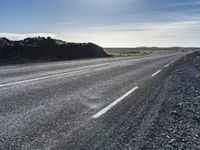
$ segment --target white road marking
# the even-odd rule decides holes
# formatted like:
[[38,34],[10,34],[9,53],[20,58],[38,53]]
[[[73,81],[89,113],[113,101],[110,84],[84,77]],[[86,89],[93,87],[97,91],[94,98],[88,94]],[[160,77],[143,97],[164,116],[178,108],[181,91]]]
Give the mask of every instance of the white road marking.
[[[70,72],[65,73],[61,73],[50,75],[45,76],[31,79],[23,80],[10,83],[6,83],[0,84],[0,88],[19,84],[27,83],[35,81],[43,80],[47,79],[52,78],[63,76],[70,75],[68,76],[76,75],[78,73],[82,73],[86,71],[89,71],[89,69],[100,67],[102,66],[103,67],[107,66],[105,65],[110,65],[121,64],[126,62],[130,62],[128,61],[132,62],[134,60],[131,60],[127,59],[129,60],[124,60],[120,61],[112,62],[100,64],[88,66],[86,67],[82,67],[82,70]],[[98,70],[97,68],[96,70]]]
[[153,74],[152,73],[152,77],[153,77],[160,73],[162,70],[159,70]]
[[86,70],[82,70],[71,72],[63,73],[51,75],[37,78],[30,79],[19,81],[14,82],[10,83],[0,84],[0,88],[4,87],[9,86],[20,84],[27,83],[35,81],[43,80],[46,79],[58,77],[66,75],[72,76],[70,75],[76,75],[78,73],[82,73],[89,70],[90,69],[84,69]]
[[174,63],[176,61],[171,61],[170,64]]
[[[71,76],[72,75],[76,75],[77,73],[81,73],[89,70],[89,68],[87,67],[91,67],[91,69],[94,67],[101,67],[101,66],[103,67],[105,65],[117,64],[121,64],[126,62],[126,63],[130,61],[130,62],[134,61],[131,59],[129,59],[120,61],[106,63],[102,64],[92,65],[91,66],[83,67],[84,68],[81,68],[85,70],[81,70],[68,73],[60,73],[52,75],[45,76],[37,78],[30,79],[18,81],[10,83],[6,83],[0,84],[0,88],[14,85],[26,83],[36,81],[47,79],[52,78],[63,76],[67,75]],[[135,61],[147,59],[151,59],[149,58],[139,58],[141,59],[137,59],[133,60]],[[170,62],[172,63],[175,61]]]
[[116,100],[100,111],[94,115],[93,114],[92,118],[96,119],[103,115],[104,114],[117,104],[128,96],[133,92],[139,88],[137,85],[136,87],[135,87],[126,93]]
[[175,62],[175,60],[172,61],[168,64],[164,66],[165,68],[169,66],[171,64]]
[[169,66],[171,64],[168,64],[164,66],[165,68]]

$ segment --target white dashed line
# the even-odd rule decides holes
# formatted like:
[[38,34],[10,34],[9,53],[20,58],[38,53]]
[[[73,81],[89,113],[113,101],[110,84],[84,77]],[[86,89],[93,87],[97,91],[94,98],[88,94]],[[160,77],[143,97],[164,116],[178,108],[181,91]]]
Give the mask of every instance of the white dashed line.
[[103,115],[104,114],[117,104],[128,96],[133,92],[139,88],[137,85],[136,87],[135,87],[129,91],[119,98],[113,102],[103,109],[94,115],[93,114],[92,118],[96,119]]
[[169,66],[171,64],[168,64],[164,66],[165,68]]
[[171,61],[170,64],[174,63],[176,61]]
[[153,77],[160,73],[162,70],[159,70],[153,74],[152,73],[152,77]]

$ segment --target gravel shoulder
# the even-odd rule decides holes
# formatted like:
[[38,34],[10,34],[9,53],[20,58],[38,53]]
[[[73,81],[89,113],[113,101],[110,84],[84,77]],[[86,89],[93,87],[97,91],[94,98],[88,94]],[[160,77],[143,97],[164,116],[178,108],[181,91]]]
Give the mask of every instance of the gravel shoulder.
[[138,148],[141,149],[181,149],[200,150],[200,72],[197,68],[197,61],[195,61],[197,56],[196,54],[192,54],[178,64],[178,65],[164,81],[164,83],[159,88],[159,94],[154,92],[154,98],[158,103],[154,105],[160,105],[154,114],[156,113],[152,122],[153,124],[146,130],[144,138],[138,143]]

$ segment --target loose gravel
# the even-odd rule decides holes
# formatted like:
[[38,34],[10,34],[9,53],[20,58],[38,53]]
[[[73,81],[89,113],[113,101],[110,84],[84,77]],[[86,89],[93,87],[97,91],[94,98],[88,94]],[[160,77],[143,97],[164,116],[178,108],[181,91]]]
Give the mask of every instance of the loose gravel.
[[171,74],[164,82],[164,84],[161,88],[161,94],[164,94],[166,97],[158,111],[158,116],[153,122],[153,124],[148,130],[145,138],[142,141],[144,142],[137,148],[142,149],[163,149],[172,150],[176,149],[181,150],[185,149],[190,150],[200,150],[200,72],[195,66],[194,62],[196,55],[192,55],[187,57],[186,61],[182,62],[176,68]]

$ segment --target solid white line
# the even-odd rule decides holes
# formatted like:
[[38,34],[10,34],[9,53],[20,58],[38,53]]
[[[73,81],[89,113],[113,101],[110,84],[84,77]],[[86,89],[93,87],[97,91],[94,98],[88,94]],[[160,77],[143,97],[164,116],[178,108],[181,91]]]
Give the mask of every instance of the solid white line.
[[103,115],[104,114],[117,104],[128,96],[133,92],[139,88],[137,85],[136,87],[135,87],[129,91],[119,98],[113,102],[103,109],[94,115],[93,114],[92,118],[96,119]]
[[159,70],[153,74],[152,73],[152,77],[153,77],[160,73],[162,70]]
[[171,64],[168,64],[164,66],[165,68],[169,66]]
[[94,65],[88,66],[90,67],[89,69],[87,65],[87,68],[88,69],[83,69],[86,68],[86,67],[82,68],[83,70],[76,71],[64,73],[60,73],[52,75],[45,76],[37,78],[30,79],[18,81],[10,83],[8,83],[0,84],[0,88],[19,84],[27,83],[35,81],[44,80],[46,79],[58,77],[67,75],[71,76],[72,75],[76,75],[77,73],[81,73],[87,71],[91,68],[91,69],[95,67],[95,68],[101,66],[99,67],[103,66],[102,67],[106,65],[116,64],[121,63],[119,64],[126,62],[133,61],[130,59],[131,60],[127,59],[129,60],[124,60],[113,62],[106,63]]
[[72,72],[62,73],[52,75],[36,78],[30,79],[19,81],[14,82],[10,83],[0,84],[0,88],[4,87],[9,86],[20,84],[27,83],[35,81],[43,80],[46,79],[58,77],[66,75],[71,75],[69,76],[73,75],[77,75],[75,74],[80,73],[90,70],[89,69],[85,69],[85,70],[76,71]]

